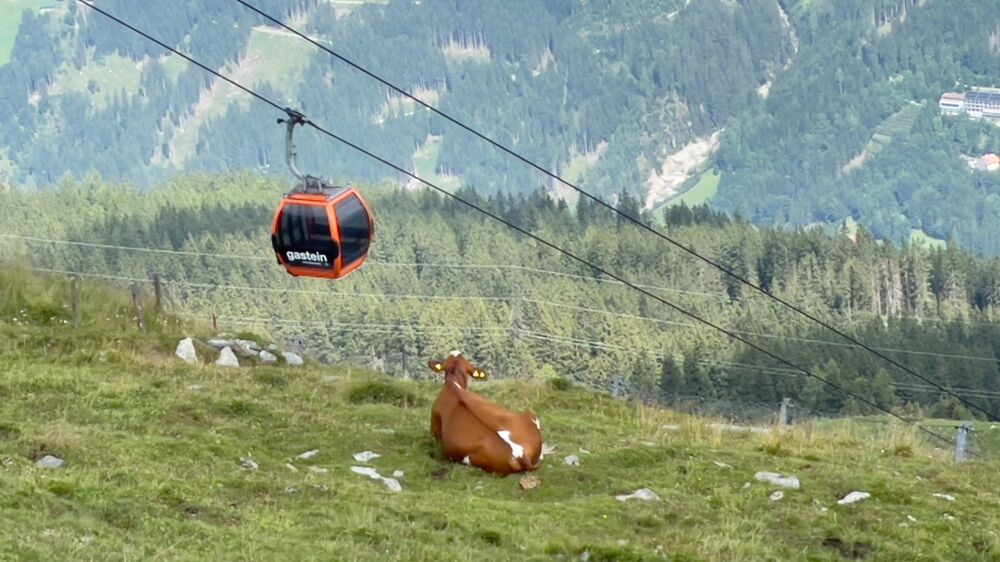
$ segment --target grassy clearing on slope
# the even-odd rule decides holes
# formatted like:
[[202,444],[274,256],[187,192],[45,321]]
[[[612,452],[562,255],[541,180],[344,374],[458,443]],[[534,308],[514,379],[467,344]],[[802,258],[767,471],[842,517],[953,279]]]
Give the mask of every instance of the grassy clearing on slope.
[[[779,436],[719,433],[701,421],[545,383],[487,381],[475,390],[516,409],[531,407],[539,414],[546,441],[558,448],[538,473],[540,487],[521,491],[516,477],[499,478],[444,461],[428,432],[429,405],[439,386],[309,366],[303,369],[188,367],[167,356],[177,337],[144,336],[97,315],[85,338],[58,320],[67,294],[63,285],[44,285],[23,273],[12,283],[0,272],[0,342],[0,516],[5,524],[0,559],[317,560],[577,560],[587,550],[592,560],[843,560],[842,552],[867,551],[869,560],[995,560],[1000,553],[996,535],[999,476],[991,466],[974,462],[955,467],[944,455],[925,450],[909,430],[888,425],[877,435],[867,426],[842,422],[797,427]],[[393,494],[380,483],[350,472],[352,454],[366,449],[383,455],[367,463],[385,476],[402,469],[402,493]],[[753,481],[756,470],[792,473],[802,480],[802,490],[786,490],[780,502],[767,499],[776,488]],[[113,312],[128,301],[92,288],[89,312]],[[647,486],[663,499],[658,503],[618,502],[613,497]],[[31,460],[50,453],[67,460],[64,469],[41,470]],[[870,491],[872,498],[852,506],[838,506],[835,501],[852,490]],[[561,464],[567,453],[581,456],[579,468]],[[239,459],[249,457],[259,464],[257,471],[241,468]],[[313,448],[320,452],[306,461],[295,456]],[[933,493],[952,494],[954,503],[934,497]],[[665,423],[679,424],[679,432],[662,429]],[[11,321],[12,311],[31,320]]]
[[428,135],[426,142],[414,152],[413,159],[414,170],[417,176],[428,180],[448,191],[453,192],[461,187],[461,180],[454,176],[437,174],[437,168],[443,137],[438,135]]
[[921,229],[911,229],[909,240],[911,244],[915,244],[929,248],[944,248],[948,245],[945,240],[934,238],[927,234]]
[[715,170],[706,170],[700,177],[698,181],[692,188],[677,196],[667,201],[655,211],[659,211],[666,208],[684,203],[689,207],[706,204],[717,193],[719,184],[721,180],[721,173]]
[[54,0],[0,0],[0,65],[4,65],[9,61],[16,37],[24,12],[29,10],[34,11],[55,6]]
[[138,91],[141,75],[140,65],[134,60],[117,54],[104,55],[98,60],[94,59],[92,54],[88,52],[87,61],[81,69],[77,70],[69,63],[63,64],[56,74],[52,94],[63,92],[76,92],[89,96],[93,101],[96,109],[103,109],[117,93],[123,93],[129,97]]

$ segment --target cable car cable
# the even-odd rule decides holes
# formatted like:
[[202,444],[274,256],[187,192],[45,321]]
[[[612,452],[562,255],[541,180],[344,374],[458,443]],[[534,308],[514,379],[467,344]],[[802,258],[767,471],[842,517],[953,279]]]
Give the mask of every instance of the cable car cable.
[[1000,421],[1000,416],[958,396],[942,386],[851,336],[798,306],[770,293],[758,285],[719,263],[678,242],[659,230],[623,212],[558,175],[444,112],[423,101],[401,88],[317,41],[244,0],[234,0],[239,4],[280,26],[324,51],[353,68],[417,103],[493,146],[568,187],[676,247],[695,257],[781,304],[906,372],[958,399],[967,406],[985,414],[990,421]]
[[[629,281],[557,245],[518,226],[474,203],[454,194],[419,176],[318,125],[310,120],[308,124],[318,131],[366,156],[443,194],[501,223],[544,246],[549,248],[604,275],[617,280],[630,288],[643,294],[754,349],[775,360],[820,381],[838,391],[852,397],[909,425],[913,423],[870,400],[858,394],[844,388],[774,353],[663,298],[637,286]],[[79,0],[80,2],[101,14],[191,62],[201,68],[249,93],[255,98],[287,114],[287,110],[269,99],[170,47],[92,4],[89,0]],[[917,425],[921,430],[946,443],[955,444],[951,440]]]

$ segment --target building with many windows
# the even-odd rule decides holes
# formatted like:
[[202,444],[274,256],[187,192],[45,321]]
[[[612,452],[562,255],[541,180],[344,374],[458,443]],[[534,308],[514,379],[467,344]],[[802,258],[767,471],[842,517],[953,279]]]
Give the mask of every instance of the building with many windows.
[[994,88],[974,88],[964,93],[947,92],[943,94],[939,100],[939,107],[942,114],[949,115],[967,114],[972,117],[984,117],[992,119],[1000,119],[1000,89]]

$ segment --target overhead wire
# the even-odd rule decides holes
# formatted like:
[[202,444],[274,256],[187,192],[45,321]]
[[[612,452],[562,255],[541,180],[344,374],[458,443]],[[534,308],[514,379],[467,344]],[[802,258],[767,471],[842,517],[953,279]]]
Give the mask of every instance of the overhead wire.
[[[546,247],[605,276],[618,280],[633,290],[641,293],[680,313],[706,325],[781,363],[800,371],[809,376],[818,380],[834,389],[907,424],[913,424],[909,420],[850,390],[815,374],[735,333],[670,302],[662,297],[637,286],[624,278],[584,259],[565,249],[521,227],[470,201],[450,192],[430,181],[421,177],[322,127],[310,119],[305,122],[319,132],[388,167],[425,185],[500,223]],[[179,56],[274,108],[286,113],[290,111],[264,96],[229,78],[156,39],[95,5],[89,0],[78,0],[84,5]],[[918,425],[917,428],[952,446],[953,441]]]
[[[992,420],[1000,420],[1000,416],[952,393],[945,387],[862,342],[802,308],[770,292],[731,269],[677,241],[658,229],[626,213],[510,148],[437,108],[316,40],[245,0],[234,1],[308,42],[351,67],[484,141],[547,176],[574,190],[581,195],[677,248],[779,303],[785,307],[803,316],[920,380],[932,385],[962,401],[965,405],[982,413]],[[421,181],[411,174],[405,174]]]

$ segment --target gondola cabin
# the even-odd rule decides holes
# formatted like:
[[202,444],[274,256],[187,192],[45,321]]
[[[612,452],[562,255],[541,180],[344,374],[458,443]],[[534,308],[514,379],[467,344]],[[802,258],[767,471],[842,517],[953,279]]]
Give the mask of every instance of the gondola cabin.
[[374,230],[374,225],[370,210],[358,192],[352,188],[321,184],[317,188],[289,193],[281,202],[274,218],[271,241],[278,261],[290,275],[329,279],[340,279],[362,266],[367,258]]

